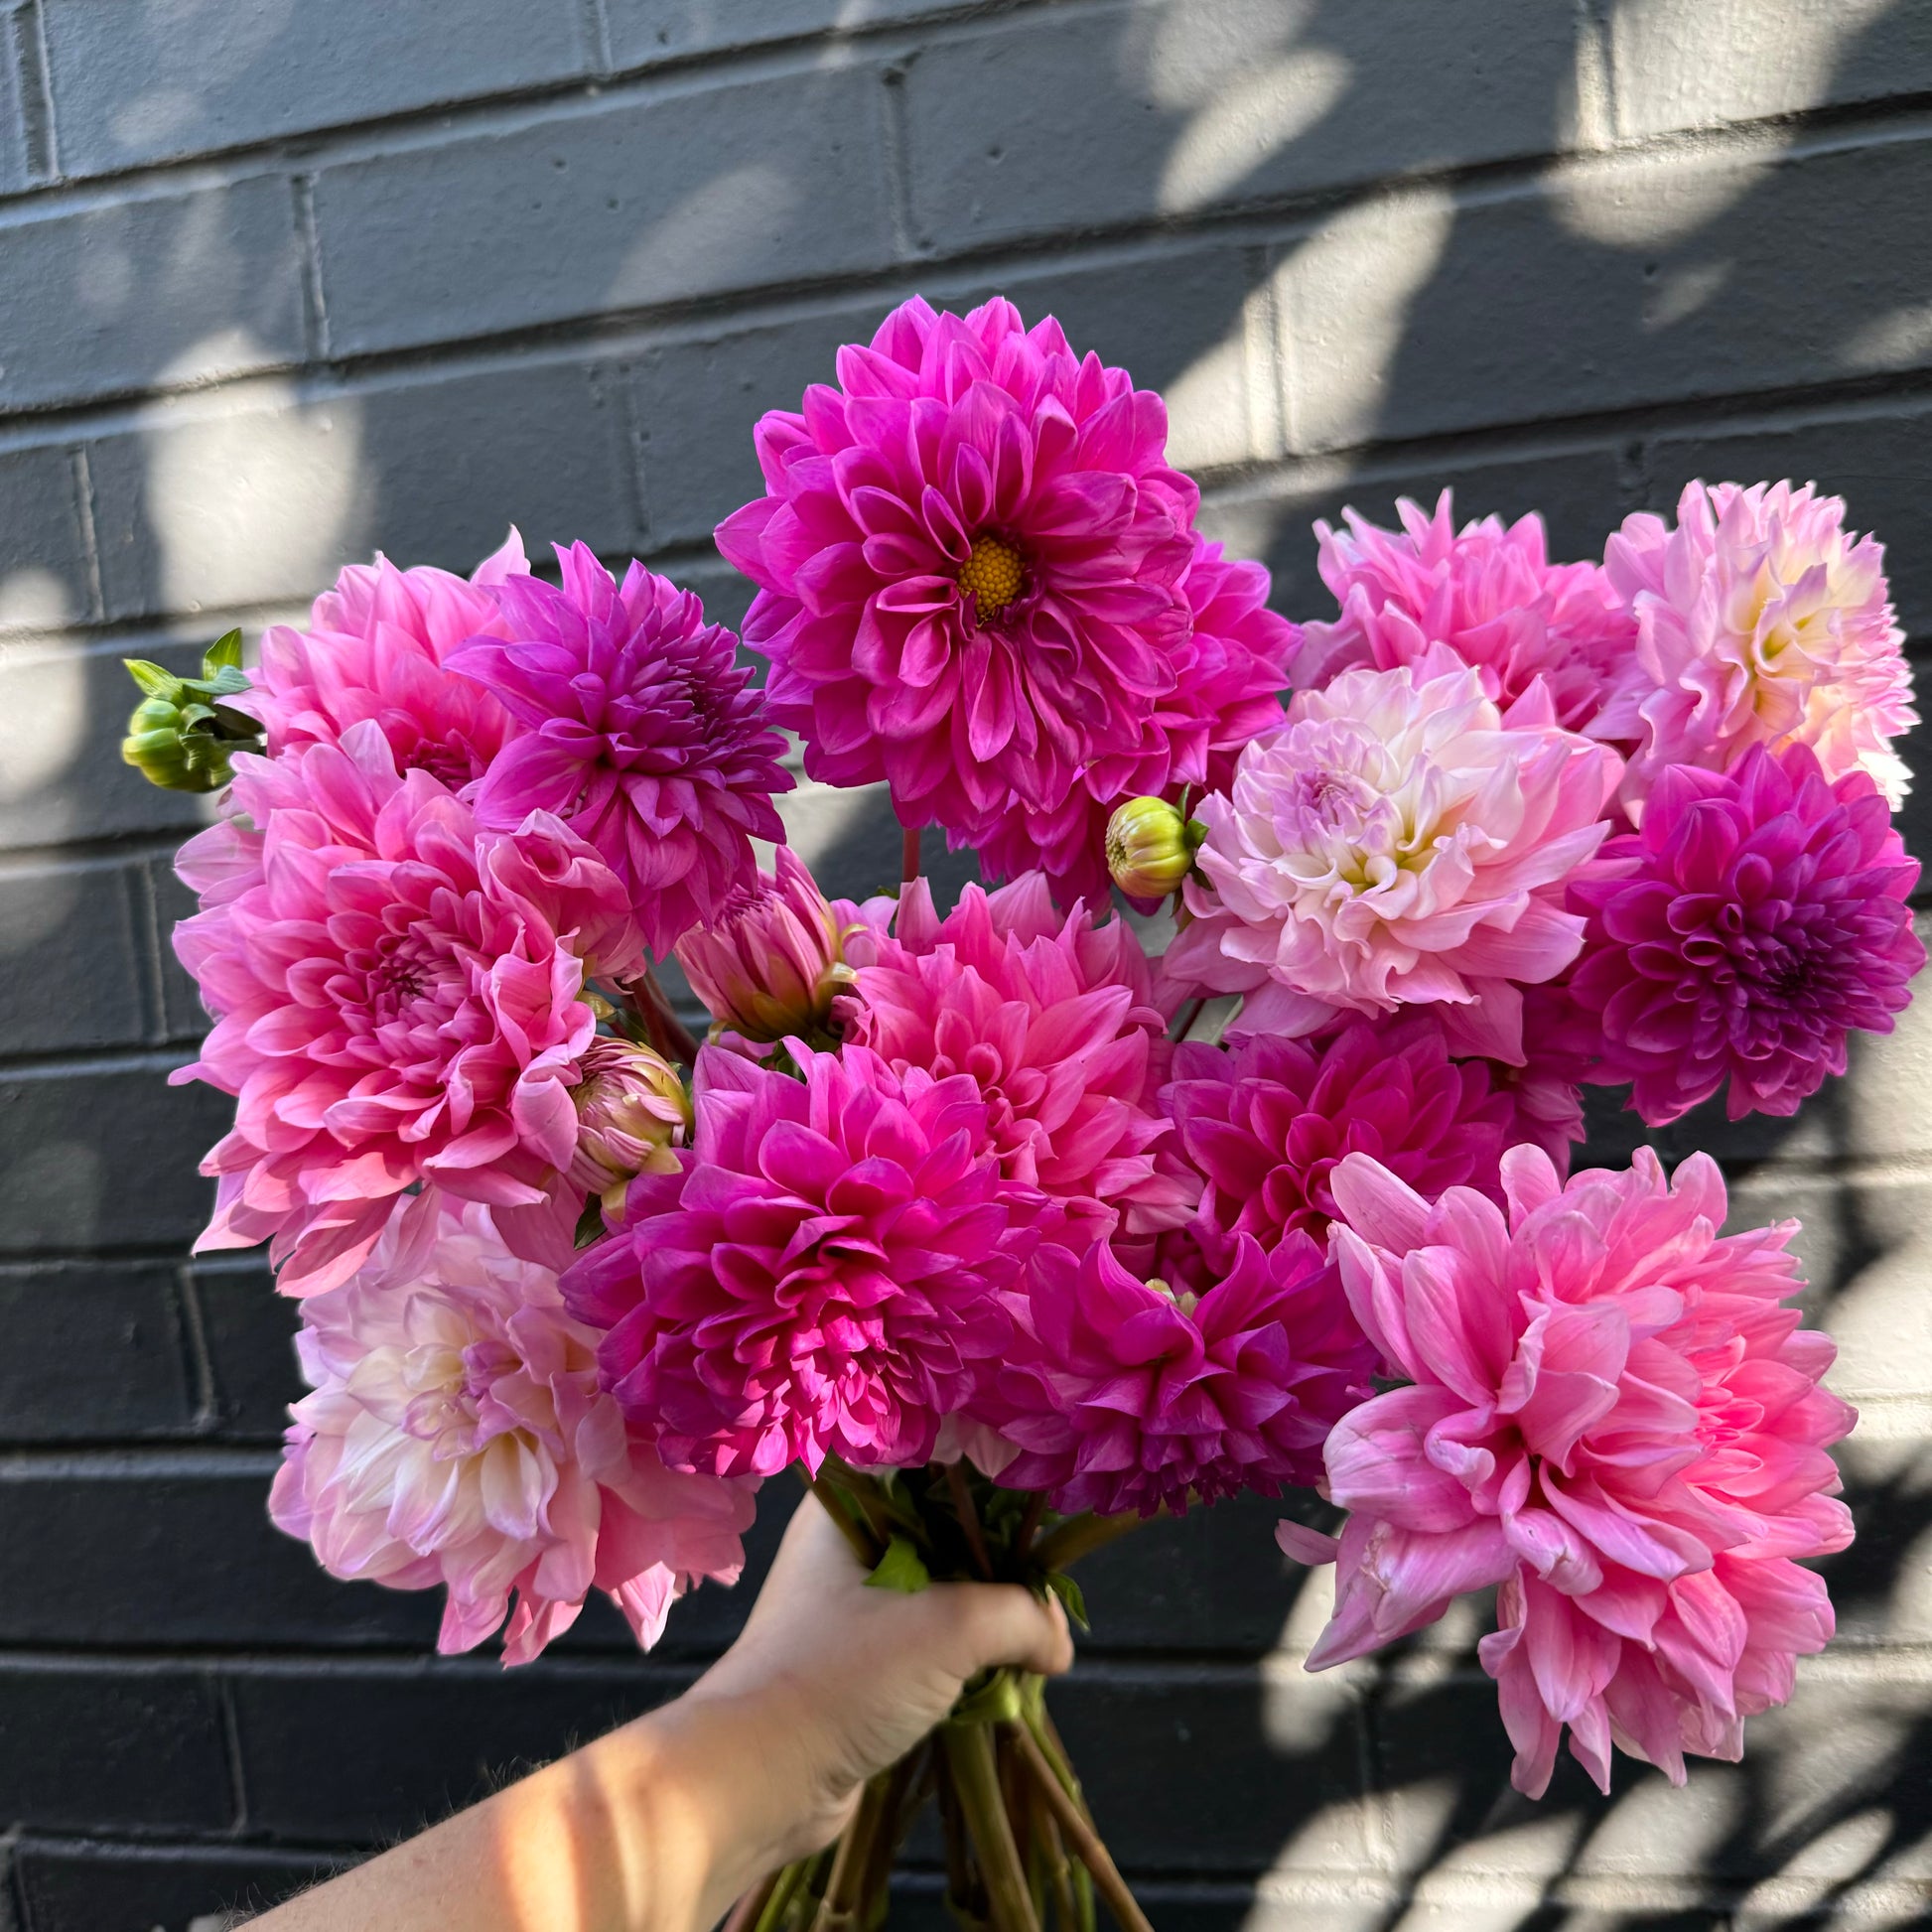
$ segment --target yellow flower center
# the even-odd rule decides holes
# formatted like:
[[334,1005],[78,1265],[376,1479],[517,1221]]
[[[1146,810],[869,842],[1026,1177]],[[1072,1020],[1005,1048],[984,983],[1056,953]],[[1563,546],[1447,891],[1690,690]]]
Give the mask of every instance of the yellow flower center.
[[957,581],[962,592],[973,594],[979,619],[988,620],[1019,597],[1024,586],[1025,572],[1020,554],[1012,546],[994,537],[982,536],[974,539],[968,560],[960,570]]

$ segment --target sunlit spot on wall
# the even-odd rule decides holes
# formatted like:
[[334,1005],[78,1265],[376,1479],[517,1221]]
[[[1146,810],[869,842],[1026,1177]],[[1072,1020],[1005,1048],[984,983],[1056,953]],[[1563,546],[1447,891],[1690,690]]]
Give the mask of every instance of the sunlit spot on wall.
[[6,919],[0,921],[0,958],[25,953],[65,925],[80,902],[82,890],[97,894],[104,890],[98,875],[72,869],[60,871],[35,871],[33,892],[15,895]]
[[1577,1860],[1578,1869],[1591,1873],[1623,1876],[1678,1875],[1702,1871],[1716,1850],[1732,1834],[1746,1813],[1749,1799],[1741,1775],[1729,1764],[1698,1758],[1689,1760],[1688,1784],[1675,1788],[1661,1775],[1643,1777],[1629,1787],[1598,1822]]
[[27,567],[0,579],[0,628],[41,629],[57,628],[75,615],[68,590],[58,577],[43,568]]
[[1643,309],[1643,325],[1650,330],[1670,328],[1698,313],[1720,294],[1731,275],[1733,264],[1727,259],[1684,266],[1662,272],[1647,289]]
[[6,699],[0,706],[0,802],[22,801],[50,786],[69,768],[82,746],[86,725],[87,663],[76,655],[36,652],[0,659],[0,684]]
[[1740,1903],[1740,1912],[1747,1920],[1754,1914],[1794,1915],[1807,1913],[1826,1903],[1836,1885],[1863,1870],[1882,1847],[1891,1827],[1892,1813],[1883,1807],[1869,1807],[1820,1832],[1799,1847],[1784,1866],[1774,1875],[1753,1886]]
[[1672,246],[1699,234],[1748,197],[1764,180],[1789,139],[1781,131],[1760,130],[1727,144],[1722,155],[1676,155],[1637,161],[1622,155],[1558,163],[1545,177],[1545,189],[1555,219],[1569,234],[1607,247],[1632,250]]
[[1857,326],[1845,343],[1840,358],[1850,369],[1876,370],[1911,367],[1923,361],[1932,347],[1932,304],[1907,305]]
[[608,304],[619,307],[662,300],[691,287],[715,286],[720,275],[768,251],[798,202],[800,185],[771,164],[757,162],[722,173],[688,195],[649,227],[628,247],[608,291]]
[[[330,579],[340,564],[359,486],[360,422],[358,405],[341,399],[305,405],[285,381],[266,380],[236,395],[172,397],[150,406],[143,417],[147,444],[146,515],[157,549],[162,607],[177,614],[315,591]],[[251,346],[239,335],[227,343],[197,343],[180,361],[191,370],[228,353],[243,359]]]
[[1328,49],[1309,49],[1232,78],[1193,114],[1177,135],[1163,171],[1157,202],[1164,212],[1187,212],[1222,199],[1275,154],[1323,119],[1346,91],[1351,71],[1347,60]]

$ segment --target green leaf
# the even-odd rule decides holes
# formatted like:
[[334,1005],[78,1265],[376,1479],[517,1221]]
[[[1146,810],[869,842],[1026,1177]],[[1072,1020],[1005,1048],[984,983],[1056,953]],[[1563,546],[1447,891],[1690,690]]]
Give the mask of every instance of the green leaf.
[[174,700],[181,689],[182,681],[164,667],[149,660],[123,659],[124,666],[138,686],[151,697]]
[[242,653],[242,632],[238,627],[225,633],[207,647],[204,655],[203,678],[212,679],[223,668],[240,669]]
[[600,1197],[591,1196],[577,1222],[574,1238],[574,1248],[581,1250],[591,1245],[601,1238],[606,1231]]
[[1081,1633],[1086,1633],[1090,1628],[1080,1585],[1070,1573],[1054,1571],[1047,1574],[1044,1579],[1045,1586],[1061,1602],[1069,1619]]
[[915,1593],[927,1587],[930,1581],[929,1573],[916,1548],[909,1539],[895,1534],[890,1540],[886,1552],[867,1580],[868,1587],[894,1589],[905,1593]]

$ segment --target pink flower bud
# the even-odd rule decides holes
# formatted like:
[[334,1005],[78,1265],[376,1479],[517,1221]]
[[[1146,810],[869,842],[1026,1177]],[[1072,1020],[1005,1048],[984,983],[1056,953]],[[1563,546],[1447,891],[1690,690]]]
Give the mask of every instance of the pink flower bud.
[[690,1124],[690,1105],[680,1074],[650,1047],[601,1035],[580,1057],[584,1076],[572,1092],[578,1118],[578,1141],[568,1175],[575,1185],[600,1196],[612,1213],[620,1212],[627,1183],[640,1173],[674,1172],[678,1166],[674,1150],[685,1144]]
[[806,866],[786,847],[776,851],[776,877],[759,874],[757,886],[737,892],[714,923],[690,932],[676,946],[676,957],[715,1021],[714,1033],[733,1032],[754,1042],[774,1042],[792,1035],[808,1035],[826,1027],[835,996],[850,985],[854,973],[844,958],[844,941],[853,927],[821,893]]

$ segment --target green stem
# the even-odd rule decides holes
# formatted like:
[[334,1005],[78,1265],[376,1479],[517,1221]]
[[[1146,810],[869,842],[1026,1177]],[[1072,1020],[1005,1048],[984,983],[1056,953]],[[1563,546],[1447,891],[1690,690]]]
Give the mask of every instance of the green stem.
[[763,1923],[765,1913],[788,1867],[780,1867],[767,1874],[763,1879],[741,1897],[724,1923],[723,1932],[752,1932]]
[[1133,1512],[1105,1516],[1083,1513],[1060,1523],[1035,1546],[1033,1559],[1042,1571],[1066,1570],[1078,1560],[1137,1528],[1146,1520]]
[[853,1517],[845,1502],[845,1494],[823,1478],[815,1479],[800,1465],[799,1472],[804,1483],[848,1541],[858,1561],[869,1573],[877,1567],[884,1549],[872,1541],[867,1532]]
[[956,1460],[947,1465],[947,1481],[959,1520],[973,1560],[983,1581],[992,1581],[994,1572],[978,1513],[970,1491],[963,1462]]
[[902,834],[901,884],[909,884],[921,876],[921,828],[905,828]]
[[873,1865],[875,1842],[888,1816],[896,1767],[871,1779],[864,1788],[854,1816],[839,1839],[827,1886],[812,1922],[812,1932],[850,1932],[860,1924],[865,1897],[865,1881]]
[[987,1888],[992,1923],[999,1932],[1040,1932],[1000,1786],[991,1725],[947,1724],[939,1734]]
[[1093,1826],[1065,1789],[1056,1770],[1048,1762],[1029,1726],[1016,1724],[1009,1730],[1019,1762],[1025,1766],[1078,1858],[1086,1865],[1122,1932],[1152,1932],[1152,1927]]
[[769,1891],[755,1923],[755,1932],[775,1932],[784,1924],[787,1913],[807,1875],[812,1859],[793,1862],[775,1874]]

